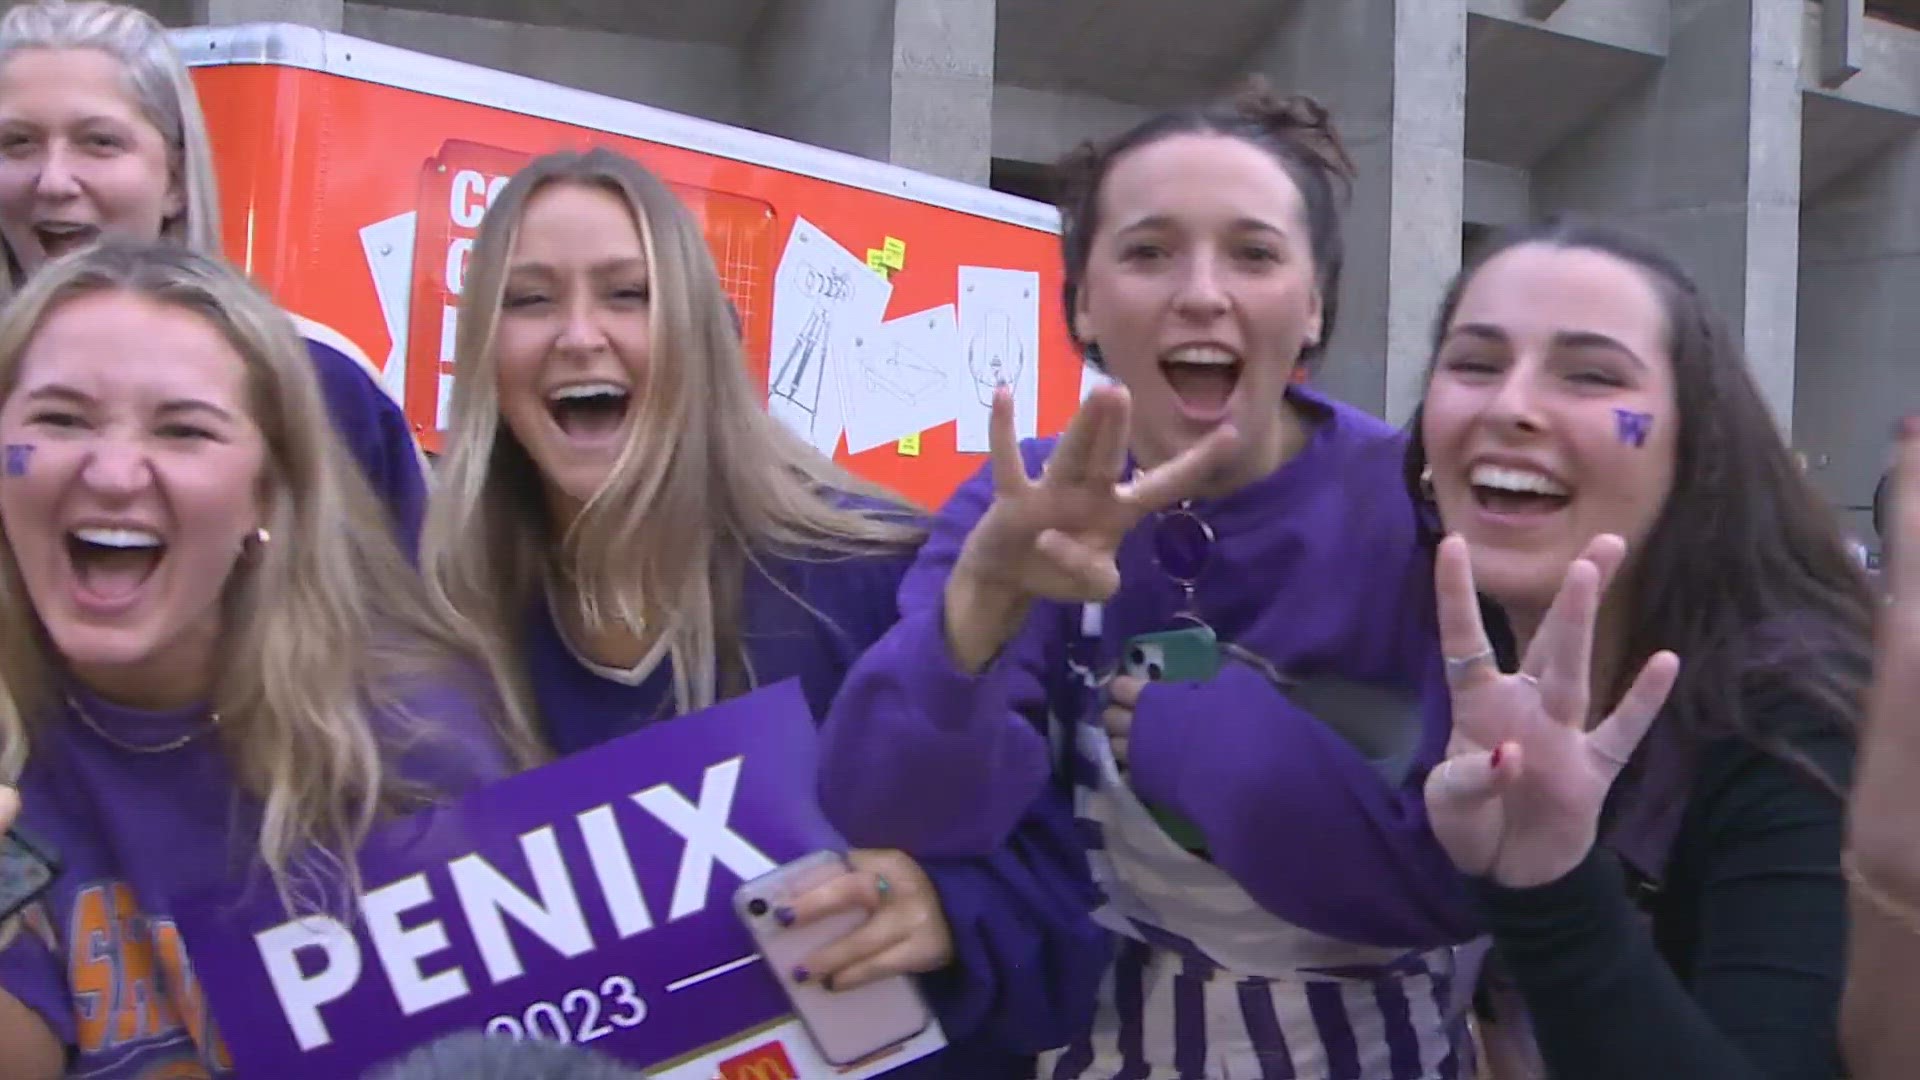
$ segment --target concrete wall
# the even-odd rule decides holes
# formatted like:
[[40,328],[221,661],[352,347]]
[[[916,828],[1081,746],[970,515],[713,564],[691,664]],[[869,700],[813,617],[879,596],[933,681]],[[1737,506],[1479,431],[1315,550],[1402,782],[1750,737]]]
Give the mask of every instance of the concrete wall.
[[450,57],[475,64],[728,123],[746,123],[751,117],[742,52],[721,43],[663,40],[602,31],[492,20],[351,2],[345,8],[341,29],[348,34],[416,51]]
[[[1833,184],[1802,215],[1803,262],[1797,297],[1801,320],[1797,392],[1796,442],[1807,455],[1811,473],[1834,506],[1864,508],[1887,461],[1892,426],[1899,417],[1920,409],[1920,197],[1920,134],[1909,134],[1873,161]],[[1865,510],[1849,510],[1849,523],[1863,539],[1873,536]]]
[[1359,173],[1347,222],[1345,277],[1337,326],[1316,382],[1338,396],[1400,423],[1409,417],[1421,394],[1430,320],[1459,263],[1462,225],[1465,97],[1465,0],[1341,0],[1337,3],[1301,3],[1288,10],[1272,40],[1252,61],[1275,85],[1314,94],[1330,106]]
[[1774,0],[1676,0],[1667,55],[1655,74],[1606,111],[1602,119],[1543,162],[1533,174],[1537,209],[1592,213],[1658,239],[1684,261],[1742,341],[1765,394],[1783,428],[1791,427],[1794,380],[1795,291],[1797,287],[1802,25],[1800,9]]

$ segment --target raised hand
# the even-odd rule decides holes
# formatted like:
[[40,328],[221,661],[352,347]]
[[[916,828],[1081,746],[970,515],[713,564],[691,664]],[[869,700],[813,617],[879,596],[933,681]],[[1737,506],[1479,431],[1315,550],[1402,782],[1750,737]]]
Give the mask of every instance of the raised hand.
[[1467,542],[1453,535],[1441,543],[1436,562],[1441,644],[1447,663],[1454,727],[1447,758],[1428,777],[1425,794],[1434,831],[1460,871],[1517,889],[1557,881],[1584,860],[1595,842],[1601,809],[1610,787],[1653,722],[1678,676],[1679,658],[1667,651],[1650,658],[1614,712],[1589,730],[1593,636],[1601,592],[1626,554],[1620,538],[1603,534],[1571,563],[1561,588],[1514,675],[1500,672],[1481,622]]
[[995,393],[989,435],[995,500],[970,533],[946,588],[947,634],[955,658],[965,670],[980,669],[1018,626],[1030,601],[1095,602],[1107,600],[1120,584],[1114,555],[1123,537],[1145,516],[1191,495],[1232,451],[1237,437],[1229,427],[1218,428],[1169,462],[1125,478],[1131,403],[1124,387],[1105,386],[1089,395],[1037,478],[1029,477],[1018,447],[1011,394],[1004,387]]

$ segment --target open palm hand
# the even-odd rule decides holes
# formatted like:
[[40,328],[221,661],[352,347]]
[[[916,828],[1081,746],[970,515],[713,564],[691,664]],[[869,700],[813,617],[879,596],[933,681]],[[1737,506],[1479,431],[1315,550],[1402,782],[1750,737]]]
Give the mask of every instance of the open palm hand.
[[1442,648],[1447,660],[1454,726],[1447,757],[1427,778],[1426,799],[1434,831],[1460,871],[1516,888],[1545,884],[1568,874],[1592,850],[1606,794],[1665,702],[1678,674],[1678,657],[1665,651],[1650,658],[1615,711],[1589,730],[1594,626],[1602,590],[1626,554],[1623,541],[1603,534],[1570,564],[1561,588],[1515,673],[1500,672],[1481,622],[1466,540],[1453,535],[1441,543],[1435,569]]

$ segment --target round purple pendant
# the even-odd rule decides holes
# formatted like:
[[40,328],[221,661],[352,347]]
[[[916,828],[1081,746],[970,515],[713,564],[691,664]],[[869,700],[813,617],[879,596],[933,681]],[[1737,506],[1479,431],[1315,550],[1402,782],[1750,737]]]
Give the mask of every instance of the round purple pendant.
[[1156,524],[1153,538],[1156,560],[1162,571],[1178,582],[1191,583],[1197,580],[1209,561],[1214,535],[1209,525],[1194,514],[1183,509],[1163,514]]

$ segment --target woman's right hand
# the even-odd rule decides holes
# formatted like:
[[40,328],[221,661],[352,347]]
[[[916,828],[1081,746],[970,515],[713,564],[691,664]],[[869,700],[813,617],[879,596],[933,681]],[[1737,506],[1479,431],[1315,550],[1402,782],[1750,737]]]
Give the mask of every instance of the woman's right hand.
[[1004,386],[995,392],[989,435],[995,500],[970,532],[945,590],[946,632],[950,651],[960,668],[973,673],[983,668],[1017,630],[1031,601],[1102,602],[1120,585],[1115,553],[1122,539],[1143,517],[1189,496],[1233,449],[1236,433],[1223,425],[1165,464],[1124,477],[1129,444],[1130,398],[1122,386],[1103,386],[1088,396],[1036,479],[1029,477],[1017,443],[1012,395]]

